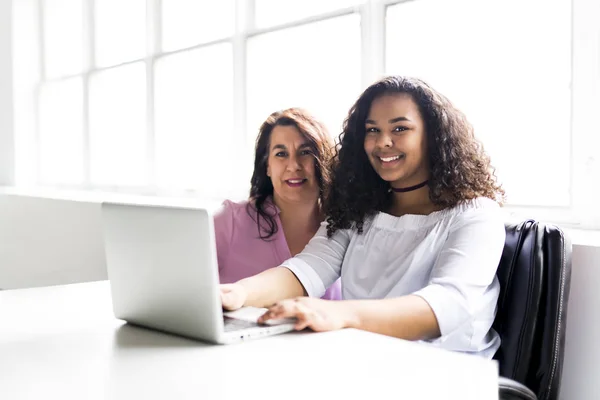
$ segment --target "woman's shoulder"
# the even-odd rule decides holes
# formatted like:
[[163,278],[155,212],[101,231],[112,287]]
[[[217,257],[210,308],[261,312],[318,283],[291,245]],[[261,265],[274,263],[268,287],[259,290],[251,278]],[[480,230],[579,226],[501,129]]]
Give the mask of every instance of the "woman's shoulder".
[[487,197],[478,197],[471,199],[465,200],[452,207],[442,211],[442,214],[447,217],[454,218],[466,217],[478,215],[481,216],[498,216],[502,214],[501,208],[499,203]]
[[504,230],[504,224],[505,216],[501,208],[499,203],[489,198],[483,197],[479,197],[462,202],[448,211],[451,216],[450,230],[455,230],[461,227],[467,226],[480,225],[498,227],[498,229]]
[[251,212],[254,209],[253,202],[249,200],[238,201],[226,199],[222,203],[220,209],[216,213],[216,217],[222,216],[226,216],[232,219],[238,223],[250,218]]
[[222,202],[222,208],[225,209],[229,210],[231,212],[235,212],[242,209],[246,209],[246,208],[250,202],[249,200],[236,201],[228,199],[227,199]]
[[499,215],[502,209],[499,203],[487,197],[478,197],[476,198],[464,200],[453,206],[438,212],[440,214],[444,217],[453,219],[460,216],[479,215]]
[[500,206],[498,202],[487,197],[479,197],[467,200],[460,203],[456,206],[451,209],[456,213],[458,213],[473,210],[485,210],[496,211],[500,210]]
[[[216,214],[216,219],[226,219],[230,219],[234,225],[241,227],[242,226],[255,226],[258,220],[263,220],[264,214],[260,219],[257,215],[258,211],[255,204],[254,200],[248,200],[239,201],[227,200],[223,201],[221,208]],[[278,218],[278,209],[272,202],[270,199],[266,199],[263,204],[262,209],[273,218]]]

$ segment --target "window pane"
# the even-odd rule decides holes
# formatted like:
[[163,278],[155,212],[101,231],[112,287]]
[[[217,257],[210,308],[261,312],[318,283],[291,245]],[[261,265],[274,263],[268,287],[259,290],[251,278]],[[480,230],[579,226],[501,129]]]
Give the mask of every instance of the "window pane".
[[162,42],[163,50],[168,51],[188,47],[233,35],[235,20],[235,0],[222,0],[209,2],[193,0],[169,0],[162,2],[162,24],[163,38]]
[[96,65],[101,66],[112,65],[143,58],[145,54],[145,43],[146,33],[145,29],[146,13],[146,0],[101,0],[95,2],[95,26],[96,30],[95,37]]
[[48,77],[54,77],[79,73],[82,69],[83,50],[82,49],[82,20],[83,22],[82,0],[43,0],[45,63],[45,72]]
[[[423,0],[399,4],[387,10],[387,73],[421,77],[453,101],[467,116],[475,128],[476,135],[483,141],[506,191],[509,204],[561,206],[569,203],[570,155],[571,10],[569,1],[515,0],[484,2],[473,0],[457,0],[450,2],[439,0]],[[427,29],[422,28],[426,19]],[[541,10],[545,16],[539,19]]]
[[38,36],[38,21],[34,17],[37,13],[38,2],[34,0],[21,0],[13,2],[13,31],[12,40],[14,104],[15,176],[15,184],[24,186],[35,185],[37,177],[37,157],[36,152],[37,144],[35,135],[36,129],[36,119],[35,104],[38,100],[35,94],[36,85],[39,80],[39,53],[37,44]]
[[356,5],[360,0],[329,0],[325,1],[321,0],[287,1],[276,0],[255,0],[255,6],[256,26],[260,28],[277,25],[336,10]]
[[40,97],[40,179],[44,184],[80,184],[83,180],[83,129],[82,116],[83,112],[82,97],[82,86],[80,78],[75,78],[64,81],[45,85],[42,89]]
[[146,167],[146,98],[145,63],[135,63],[92,75],[90,82],[90,136],[91,178],[92,183],[102,185],[124,185],[131,186],[147,184]]
[[292,107],[303,107],[320,119],[326,124],[332,136],[337,136],[341,131],[343,121],[360,92],[360,50],[361,46],[359,17],[355,14],[258,36],[251,39],[248,46],[248,121],[249,144],[253,145],[260,125],[269,114],[277,110]]
[[232,59],[232,50],[230,44],[222,44],[168,56],[158,61],[156,68],[156,105],[155,109],[157,178],[160,186],[169,189],[197,189],[207,196],[223,196],[232,191],[231,175],[237,167],[232,128],[233,114]]

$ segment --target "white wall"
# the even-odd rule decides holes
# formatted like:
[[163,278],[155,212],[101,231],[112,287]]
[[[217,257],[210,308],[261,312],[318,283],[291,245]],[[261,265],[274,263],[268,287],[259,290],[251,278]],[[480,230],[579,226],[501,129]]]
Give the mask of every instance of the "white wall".
[[96,202],[71,201],[36,197],[0,194],[0,289],[8,289],[54,285],[107,279],[104,252],[102,241],[100,221],[100,205]]
[[33,196],[27,189],[5,188],[0,187],[0,289],[13,289],[57,285],[107,279],[101,220],[101,201],[108,201],[161,204],[168,203],[192,206],[202,205],[212,211],[216,210],[221,204],[221,200],[161,192],[154,195],[139,195],[93,192],[73,192],[49,189],[36,189]]
[[596,399],[600,397],[600,333],[600,242],[595,245],[574,245],[573,249],[571,287],[568,311],[566,346],[566,352],[564,361],[562,385],[560,400]]

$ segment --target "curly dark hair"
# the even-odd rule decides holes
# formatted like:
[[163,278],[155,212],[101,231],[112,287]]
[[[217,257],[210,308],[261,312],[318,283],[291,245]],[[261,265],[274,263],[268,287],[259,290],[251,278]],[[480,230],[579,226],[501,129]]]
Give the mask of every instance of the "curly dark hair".
[[430,175],[429,182],[429,197],[433,204],[447,208],[477,197],[487,197],[503,204],[504,191],[497,181],[494,169],[480,142],[475,138],[473,128],[464,115],[446,98],[420,79],[398,76],[389,76],[378,81],[366,89],[351,108],[343,126],[334,158],[332,185],[325,203],[328,226],[327,232],[330,238],[337,230],[355,228],[361,234],[365,218],[386,210],[392,205],[393,197],[389,182],[384,181],[373,168],[364,149],[365,123],[373,100],[387,94],[403,93],[410,95],[419,108],[425,126]]
[[268,161],[271,133],[276,126],[295,126],[308,143],[315,161],[315,173],[319,188],[319,202],[323,204],[326,192],[331,182],[331,164],[333,156],[333,143],[325,126],[303,108],[290,108],[288,109],[274,112],[264,121],[260,128],[255,147],[254,171],[251,179],[250,200],[246,207],[247,212],[257,224],[259,237],[264,240],[270,239],[279,229],[275,219],[275,210],[264,203],[273,195],[274,188],[271,179],[267,174]]

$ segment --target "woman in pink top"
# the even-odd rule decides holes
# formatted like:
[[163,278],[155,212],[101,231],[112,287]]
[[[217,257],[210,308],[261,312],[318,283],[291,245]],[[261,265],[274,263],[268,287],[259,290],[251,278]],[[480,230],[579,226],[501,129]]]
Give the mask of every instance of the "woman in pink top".
[[[324,218],[322,207],[324,192],[330,182],[330,169],[333,147],[325,127],[304,110],[295,108],[272,113],[261,126],[256,143],[254,172],[251,180],[250,199],[239,203],[225,200],[222,210],[216,215],[214,220],[220,278],[221,283],[231,283],[277,266],[300,252],[317,231]],[[339,279],[328,289],[323,298],[328,299],[342,299]]]

